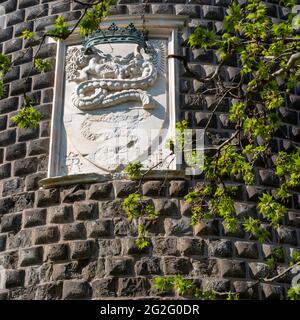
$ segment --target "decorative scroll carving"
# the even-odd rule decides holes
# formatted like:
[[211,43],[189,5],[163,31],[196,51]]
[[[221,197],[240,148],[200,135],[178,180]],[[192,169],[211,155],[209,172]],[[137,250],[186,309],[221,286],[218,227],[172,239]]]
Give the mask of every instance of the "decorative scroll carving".
[[66,77],[68,81],[73,81],[78,83],[72,98],[74,106],[81,110],[91,110],[109,107],[128,101],[140,101],[145,109],[151,109],[155,108],[155,102],[151,95],[144,91],[154,84],[157,79],[159,72],[165,72],[165,58],[166,48],[162,41],[157,40],[149,42],[147,53],[137,47],[137,50],[128,54],[124,57],[107,54],[94,47],[91,54],[84,55],[83,51],[76,48],[70,48],[67,54]]

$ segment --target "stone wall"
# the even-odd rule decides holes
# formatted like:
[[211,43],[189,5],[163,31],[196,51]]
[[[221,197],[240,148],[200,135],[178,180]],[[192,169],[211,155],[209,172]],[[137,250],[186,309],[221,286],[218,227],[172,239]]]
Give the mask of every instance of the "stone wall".
[[[152,244],[150,248],[140,252],[134,242],[137,232],[133,225],[129,224],[121,207],[122,198],[133,191],[135,182],[127,181],[118,181],[43,190],[38,188],[38,181],[46,176],[48,156],[54,75],[53,70],[42,75],[33,70],[29,81],[24,81],[31,68],[31,59],[38,43],[18,38],[22,31],[27,28],[38,32],[53,23],[59,13],[68,21],[73,21],[80,16],[80,6],[69,1],[29,0],[0,0],[0,5],[5,8],[6,15],[1,17],[0,39],[2,52],[17,60],[16,65],[5,78],[7,96],[0,101],[0,295],[1,299],[83,299],[115,297],[158,297],[151,287],[151,278],[157,275],[169,275],[180,274],[195,279],[204,290],[237,291],[242,298],[267,299],[284,297],[291,280],[288,276],[273,284],[258,284],[255,280],[267,274],[266,259],[270,254],[272,243],[258,243],[240,229],[234,234],[226,233],[220,220],[206,220],[193,229],[190,226],[190,209],[182,200],[192,181],[170,181],[161,189],[161,181],[146,181],[143,186],[144,195],[152,199],[156,208],[161,214],[158,221],[146,221]],[[144,6],[147,13],[162,14],[190,15],[190,28],[186,28],[180,35],[183,42],[193,27],[200,24],[219,30],[228,0],[148,0],[146,4],[131,0],[120,0],[110,14],[139,14]],[[200,128],[206,125],[213,106],[212,97],[208,96],[201,101],[195,93],[199,85],[181,69],[179,110],[183,119],[187,119],[193,127]],[[272,171],[259,163],[256,172],[256,186],[247,188],[238,181],[234,182],[239,188],[236,205],[237,214],[257,216],[255,205],[258,196],[264,189],[271,189],[279,185]],[[277,271],[288,265],[290,249],[300,247],[300,193],[295,193],[283,226],[276,232],[272,231],[273,243],[284,247],[286,255]],[[279,109],[284,122],[283,128],[288,140],[283,134],[274,139],[273,150],[291,150],[291,141],[300,142],[299,112],[300,108],[300,96],[294,93],[287,97],[287,107]],[[36,108],[42,113],[42,119],[37,129],[19,129],[9,120],[22,105],[22,94],[24,87],[31,91],[36,103]],[[181,48],[192,64],[193,69],[205,75],[216,61],[215,52]],[[212,125],[220,138],[229,136],[231,129],[227,113],[230,101],[226,101],[213,118]],[[43,45],[38,57],[45,58],[51,57],[55,63],[56,44]],[[286,12],[274,4],[269,4],[269,14],[276,18],[283,18]],[[237,66],[235,61],[224,70],[224,77],[231,81],[237,71]]]

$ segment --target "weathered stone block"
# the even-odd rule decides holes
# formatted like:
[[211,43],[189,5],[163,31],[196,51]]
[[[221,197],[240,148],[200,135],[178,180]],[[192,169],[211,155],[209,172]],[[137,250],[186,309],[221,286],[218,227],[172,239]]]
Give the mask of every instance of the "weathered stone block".
[[219,221],[211,219],[209,220],[201,220],[194,228],[194,232],[195,236],[212,235],[219,235],[219,231],[218,222]]
[[151,286],[150,285],[149,280],[143,277],[130,278],[126,277],[127,278],[120,278],[119,281],[119,295],[122,296],[148,296],[149,292]]
[[119,199],[115,200],[109,201],[103,201],[99,202],[100,217],[107,218],[118,217],[122,216],[126,216],[126,215],[122,207],[122,201]]
[[278,229],[278,235],[279,241],[280,243],[284,243],[293,245],[297,245],[297,238],[295,230],[282,226],[281,225]]
[[20,159],[15,161],[13,165],[13,174],[16,176],[24,175],[36,172],[37,171],[38,163],[38,159],[35,157],[29,157],[31,158]]
[[41,73],[43,74],[35,75],[33,78],[33,90],[37,90],[45,88],[52,87],[54,83],[54,76],[55,78],[54,72],[50,71],[52,72]]
[[6,152],[6,160],[9,161],[15,160],[21,158],[23,158],[26,154],[26,144],[24,143],[18,143],[7,147]]
[[62,299],[66,300],[67,299],[73,299],[71,300],[78,299],[85,299],[90,297],[91,293],[91,288],[89,284],[84,280],[65,280],[63,284],[63,286]]
[[277,285],[263,283],[262,286],[262,288],[264,299],[271,300],[281,300],[283,297],[283,289],[281,286]]
[[133,238],[124,238],[126,239],[122,239],[123,254],[126,255],[137,255],[149,252],[149,246],[144,248],[141,251],[138,247],[135,241],[137,239]]
[[259,256],[258,247],[256,243],[250,242],[236,241],[235,243],[235,247],[237,252],[237,256],[241,258],[245,258],[258,259]]
[[183,181],[179,180],[180,181],[171,181],[170,184],[169,189],[169,193],[171,197],[182,197],[186,195],[188,191],[188,185],[187,181]]
[[179,251],[177,248],[177,238],[173,237],[167,237],[169,238],[161,237],[156,237],[152,239],[153,250],[153,254],[158,256],[171,255],[179,255]]
[[51,261],[63,261],[68,259],[68,245],[66,244],[56,244],[52,245],[49,245],[47,248],[47,252],[46,257]]
[[59,231],[57,226],[45,226],[41,227],[38,227],[34,229],[34,243],[37,244],[44,244],[56,242],[59,240]]
[[193,235],[193,231],[189,217],[184,217],[181,219],[171,219],[169,218],[165,219],[164,225],[166,234],[168,236],[172,235],[183,236]]
[[208,254],[209,256],[220,257],[231,257],[232,255],[232,245],[230,240],[227,240],[222,239],[214,241],[209,241],[208,244]]
[[32,237],[33,231],[29,229],[25,229],[23,230],[22,230],[17,233],[9,233],[7,237],[7,249],[15,249],[28,247],[33,245],[32,241]]
[[18,109],[18,104],[19,98],[17,97],[11,97],[6,99],[0,100],[0,114],[8,113],[14,111]]
[[47,212],[46,209],[28,209],[23,212],[23,227],[26,228],[43,225],[46,224],[46,216]]
[[7,180],[3,182],[2,192],[2,196],[14,195],[14,194],[23,192],[24,188],[24,178],[16,177]]
[[270,270],[267,265],[268,264],[262,263],[250,262],[252,263],[249,263],[250,274],[252,278],[257,279],[263,278],[267,277],[270,273]]
[[94,242],[91,240],[84,240],[82,241],[75,241],[70,244],[71,252],[71,258],[74,259],[78,260],[90,258],[93,254]]
[[116,276],[122,276],[131,275],[133,272],[133,260],[132,258],[122,257],[108,257],[106,260],[106,271],[107,275]]
[[149,275],[154,274],[156,275],[161,274],[160,259],[161,258],[155,257],[143,257],[138,261],[136,262],[135,266],[135,270],[137,275]]
[[162,199],[154,199],[153,201],[155,209],[161,216],[167,216],[174,217],[179,216],[179,212],[177,202],[176,200]]
[[94,184],[90,187],[87,198],[89,199],[98,200],[103,200],[111,197],[112,193],[112,184],[111,182],[103,183]]
[[104,256],[102,257],[109,256],[115,256],[120,255],[121,251],[121,240],[119,239],[100,239],[98,240],[99,248],[99,256]]
[[49,189],[45,190],[38,190],[36,193],[36,203],[38,207],[48,206],[56,204],[60,203],[59,202],[60,197],[59,190],[57,189]]
[[188,274],[191,270],[192,269],[192,265],[189,258],[179,257],[180,258],[174,257],[163,257],[162,261],[163,265],[163,270],[166,275],[175,275],[180,274],[184,275]]
[[72,207],[73,206],[67,205],[62,205],[60,206],[56,206],[48,208],[49,222],[52,223],[64,223],[71,222],[73,217],[72,212],[73,212]]
[[220,272],[222,277],[223,277],[244,278],[246,274],[245,265],[245,263],[240,261],[229,260],[225,259],[227,260],[218,260],[218,264]]
[[257,299],[259,298],[258,293],[258,286],[257,282],[245,281],[234,281],[233,284],[234,289],[238,294],[240,299]]
[[113,225],[112,220],[108,219],[99,219],[101,220],[90,221],[86,223],[87,233],[88,238],[96,238],[106,236],[111,236],[112,235]]
[[300,212],[289,211],[288,214],[288,225],[293,227],[300,228]]
[[16,139],[16,130],[14,129],[9,129],[5,131],[3,131],[1,132],[0,139],[0,147],[6,146],[11,144],[15,143]]
[[48,153],[49,149],[49,138],[43,138],[45,139],[33,140],[35,141],[30,141],[28,150],[28,154],[29,156],[43,154]]
[[15,231],[19,231],[21,227],[22,215],[23,214],[18,213],[16,214],[7,214],[1,217],[1,232]]
[[130,194],[135,192],[136,191],[137,183],[136,181],[132,181],[116,180],[118,181],[114,181],[114,185],[116,196],[117,197],[126,197]]
[[165,195],[166,191],[166,187],[164,186],[162,181],[148,181],[144,183],[142,187],[143,195],[148,196],[161,196]]
[[18,141],[25,141],[33,139],[38,138],[39,134],[39,126],[36,128],[18,128]]
[[203,279],[202,282],[202,289],[205,291],[209,291],[226,292],[230,291],[230,281],[225,279]]
[[5,163],[7,164],[0,165],[0,180],[8,178],[11,176],[11,164],[9,163]]
[[84,202],[75,202],[73,206],[74,214],[74,218],[77,220],[89,220],[98,218],[99,214],[98,206],[97,202],[93,201]]
[[95,279],[92,283],[93,294],[93,298],[110,297],[114,297],[118,294],[116,294],[117,286],[117,279],[115,278],[105,278],[101,279]]
[[42,262],[43,252],[43,247],[40,246],[38,247],[27,248],[20,251],[19,262],[21,267],[32,265],[40,264]]
[[72,240],[85,239],[86,237],[86,231],[85,227],[83,223],[79,223],[75,222],[76,223],[71,223],[62,225],[61,230],[61,235],[63,240]]
[[35,300],[57,300],[61,299],[62,294],[62,290],[63,282],[61,281],[59,282],[52,282],[40,284],[37,287],[36,291]]
[[24,270],[0,270],[0,289],[6,289],[18,287],[22,286],[24,284],[25,272]]
[[204,246],[203,245],[203,241],[199,239],[195,238],[190,238],[184,237],[186,238],[179,238],[178,241],[178,249],[183,255],[187,256],[202,255],[203,253]]

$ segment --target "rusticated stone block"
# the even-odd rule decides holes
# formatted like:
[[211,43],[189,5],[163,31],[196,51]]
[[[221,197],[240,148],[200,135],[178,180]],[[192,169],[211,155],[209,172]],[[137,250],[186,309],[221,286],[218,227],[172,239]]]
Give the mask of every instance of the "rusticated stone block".
[[191,236],[193,235],[193,231],[189,217],[183,217],[182,219],[178,219],[178,220],[167,218],[164,223],[165,231],[167,236],[175,235],[179,236]]
[[0,114],[3,114],[8,113],[14,111],[18,109],[18,105],[19,99],[18,97],[11,97],[6,99],[0,100]]
[[121,240],[119,239],[100,239],[98,240],[99,248],[99,256],[104,256],[102,257],[109,256],[115,256],[120,255],[121,251]]
[[5,163],[7,164],[0,165],[0,180],[8,178],[11,176],[11,164],[9,163]]
[[47,212],[46,209],[28,209],[23,212],[23,227],[26,228],[43,225],[46,224],[46,216]]
[[26,154],[26,144],[24,143],[18,143],[7,147],[6,152],[6,160],[9,161],[15,160],[21,158],[23,158]]
[[241,223],[238,223],[236,229],[234,230],[227,229],[225,224],[223,220],[222,225],[222,230],[224,235],[230,237],[240,238],[244,238],[245,236],[245,232],[243,227]]
[[88,238],[96,238],[106,236],[111,236],[113,227],[112,220],[108,219],[99,219],[101,220],[90,221],[86,223],[87,234]]
[[24,270],[0,270],[0,289],[6,289],[18,287],[22,286],[24,284],[25,272]]
[[48,208],[49,222],[52,223],[64,223],[71,222],[73,217],[72,212],[73,212],[72,207],[71,205],[63,205],[59,206],[56,206]]
[[188,190],[188,185],[187,181],[183,181],[179,180],[177,181],[172,181],[170,182],[169,193],[171,197],[183,197],[187,194]]
[[234,281],[233,284],[234,289],[238,294],[240,299],[257,299],[259,298],[258,293],[258,286],[257,282],[245,281]]
[[43,252],[43,247],[39,246],[37,247],[27,248],[20,251],[19,260],[20,266],[22,267],[26,266],[39,264],[42,262]]
[[256,211],[256,205],[254,204],[245,203],[239,202],[235,202],[234,205],[235,210],[237,214],[240,218],[249,217],[249,216],[254,217],[256,217],[257,216]]
[[[10,195],[14,195],[14,194],[23,192],[24,188],[24,179],[19,177],[15,177],[15,178],[8,179],[3,182],[2,192],[2,196],[5,197]],[[10,173],[10,170],[9,171]]]
[[121,276],[132,275],[133,271],[133,260],[132,258],[122,257],[108,257],[106,260],[106,271],[107,275],[116,276]]
[[216,6],[206,5],[204,5],[202,6],[203,14],[204,19],[215,20],[217,20],[222,21],[224,17],[224,12],[222,7]]
[[235,247],[237,252],[237,256],[241,258],[246,258],[257,259],[259,255],[258,248],[256,243],[250,242],[236,241],[235,243]]
[[148,181],[144,183],[142,187],[143,193],[143,195],[148,196],[161,196],[165,195],[166,191],[166,188],[162,181]]
[[210,219],[211,220],[201,220],[194,228],[194,232],[195,236],[217,235],[219,235],[219,231],[218,222],[219,221]]
[[143,277],[130,278],[126,277],[127,278],[119,278],[119,295],[122,296],[148,296],[150,288],[151,287],[148,279]]
[[263,283],[262,286],[263,295],[265,299],[270,300],[279,300],[283,298],[283,289],[281,286],[277,285]]
[[265,263],[261,263],[251,262],[250,264],[249,262],[250,273],[251,277],[255,279],[265,278],[266,277],[270,274],[270,270],[266,264]]
[[161,256],[168,255],[172,255],[174,256],[179,255],[179,251],[177,248],[177,238],[173,237],[167,237],[169,238],[161,237],[154,237],[156,238],[152,238],[153,252],[154,255]]
[[104,182],[106,183],[102,183],[94,184],[90,187],[87,198],[89,199],[98,200],[103,200],[109,198],[111,198],[112,192],[112,183],[110,182]]
[[93,296],[93,298],[110,297],[114,297],[118,294],[116,293],[117,287],[117,280],[116,278],[108,277],[110,278],[96,279],[92,282]]
[[49,138],[43,138],[45,139],[33,140],[35,141],[30,141],[28,150],[28,154],[29,156],[43,154],[47,153],[49,150]]
[[218,260],[218,264],[220,272],[222,277],[223,277],[244,278],[246,274],[245,265],[245,263],[240,261],[229,260],[225,259],[227,260]]
[[38,137],[39,135],[39,126],[35,128],[18,128],[18,141],[25,141],[33,139]]
[[126,216],[126,215],[122,207],[122,201],[119,199],[116,200],[99,202],[100,217],[107,218],[118,217],[122,216]]
[[61,195],[62,202],[65,203],[73,203],[77,201],[81,201],[85,200],[86,196],[86,194],[85,190],[81,189],[77,189],[75,186],[75,188],[69,189],[64,190]]
[[38,285],[36,291],[35,300],[57,300],[61,299],[62,294],[62,290],[63,282],[61,281],[59,282],[53,282],[43,283]]
[[20,253],[16,250],[12,251],[7,251],[0,254],[0,265],[5,269],[17,269],[18,265],[18,254]]
[[155,209],[161,216],[167,216],[174,217],[179,216],[179,212],[177,202],[178,201],[166,199],[154,199],[153,201]]
[[74,218],[77,220],[89,220],[98,218],[99,212],[97,202],[93,201],[86,201],[84,202],[75,202],[73,206],[74,214]]
[[175,11],[176,15],[187,15],[192,18],[196,18],[199,17],[199,13],[200,14],[197,7],[193,5],[181,4],[176,4],[175,7]]
[[135,241],[137,239],[133,238],[124,238],[126,239],[122,239],[123,254],[126,255],[137,255],[149,252],[149,246],[144,248],[141,251],[138,247]]
[[289,211],[288,214],[288,225],[293,227],[300,228],[300,212]]
[[274,249],[278,249],[282,248],[284,250],[282,250],[283,252],[282,257],[278,255],[276,257],[276,261],[280,262],[284,262],[285,260],[285,252],[284,248],[283,248],[279,246],[271,245],[267,244],[263,244],[262,247],[263,254],[266,259],[270,257],[271,257],[274,252]]
[[261,184],[269,186],[274,186],[274,187],[278,186],[279,181],[275,174],[274,175],[274,171],[270,169],[261,169],[260,171],[259,169],[260,182]]
[[21,229],[22,214],[18,213],[19,214],[7,214],[1,217],[1,232],[15,231],[19,231],[20,227]]
[[227,240],[222,239],[214,241],[209,241],[208,244],[208,254],[209,256],[220,257],[231,257],[232,255],[232,245],[230,240]]
[[293,230],[289,228],[282,226],[281,226],[276,230],[278,231],[278,235],[279,241],[280,243],[284,243],[293,245],[297,245],[297,238],[295,230]]
[[56,281],[63,280],[71,279],[75,278],[79,278],[81,272],[79,264],[76,260],[72,262],[66,263],[49,263],[50,267],[51,276],[50,280]]
[[174,257],[163,257],[162,261],[163,265],[163,270],[165,274],[169,275],[173,275],[180,274],[184,275],[188,274],[191,270],[192,269],[192,265],[189,258],[179,257],[180,258]]
[[22,230],[17,233],[9,233],[7,237],[7,249],[15,249],[28,247],[33,245],[32,241],[32,237],[33,231],[29,229],[25,229],[23,230]]
[[135,270],[137,275],[149,275],[154,274],[156,275],[161,274],[160,262],[160,258],[156,257],[143,257],[138,261],[136,262],[135,266]]
[[3,131],[1,132],[0,139],[0,147],[2,147],[15,143],[16,139],[16,130],[14,129],[8,129],[10,130]]
[[134,226],[124,217],[125,218],[118,218],[114,220],[114,225],[115,223],[114,230],[114,234],[118,236],[124,236],[131,235],[133,236],[137,234],[137,228]]
[[45,226],[41,227],[38,227],[34,229],[34,243],[37,244],[44,244],[56,242],[59,240],[59,231],[57,226]]
[[211,291],[211,290],[219,292],[226,292],[230,291],[230,281],[225,279],[203,279],[202,282],[202,289],[205,291]]
[[190,238],[187,237],[183,238],[179,238],[178,241],[178,249],[183,255],[187,256],[202,255],[204,250],[203,241],[199,239],[195,238]]
[[83,223],[79,223],[75,222],[76,223],[71,223],[62,225],[61,230],[61,235],[63,240],[74,240],[85,239],[86,237],[86,231],[85,227]]
[[60,195],[58,189],[49,189],[45,190],[38,190],[36,193],[36,203],[38,207],[48,206],[58,204],[59,202]]
[[116,180],[118,181],[114,181],[114,187],[115,189],[116,197],[126,197],[130,194],[135,192],[136,191],[137,183],[136,181],[130,181],[120,180]]
[[65,280],[63,284],[63,286],[62,299],[66,300],[67,299],[73,299],[71,300],[78,299],[85,299],[90,297],[91,293],[91,288],[89,284],[84,280]]
[[66,244],[52,244],[54,245],[49,245],[47,248],[47,252],[46,257],[51,261],[63,261],[68,259],[68,245]]
[[6,234],[0,234],[0,252],[5,250],[6,246],[6,238],[7,238]]
[[71,258],[73,259],[80,260],[90,258],[93,254],[94,242],[91,240],[83,240],[81,241],[75,241],[70,244],[71,252]]

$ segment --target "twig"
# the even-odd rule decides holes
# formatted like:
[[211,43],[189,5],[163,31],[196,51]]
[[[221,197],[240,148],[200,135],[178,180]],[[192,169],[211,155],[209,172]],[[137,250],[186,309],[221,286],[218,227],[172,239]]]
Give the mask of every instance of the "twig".
[[272,282],[278,279],[279,278],[280,278],[284,275],[290,271],[295,267],[299,265],[300,265],[300,261],[296,263],[285,270],[281,273],[276,276],[275,276],[271,278],[263,278],[262,280],[267,283]]

